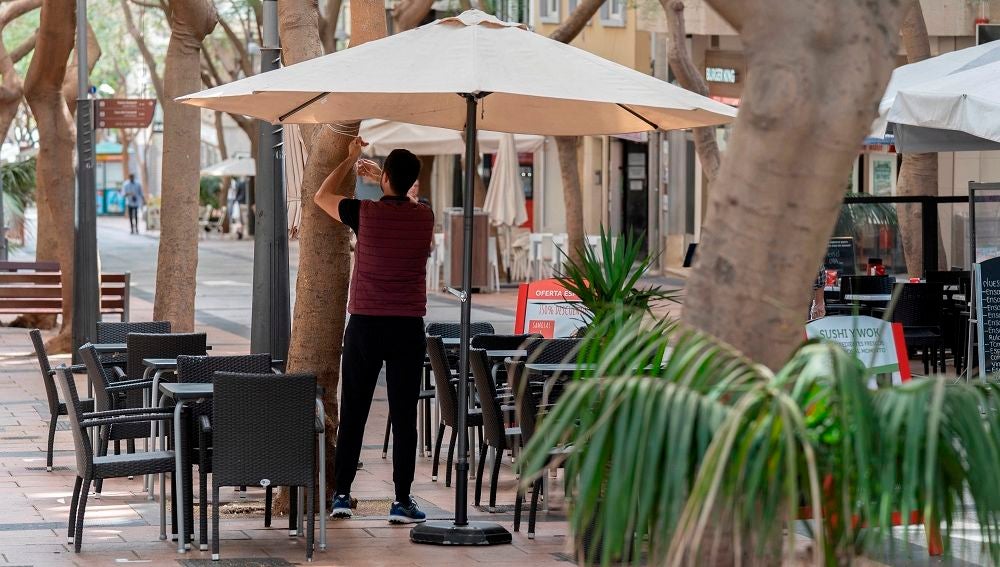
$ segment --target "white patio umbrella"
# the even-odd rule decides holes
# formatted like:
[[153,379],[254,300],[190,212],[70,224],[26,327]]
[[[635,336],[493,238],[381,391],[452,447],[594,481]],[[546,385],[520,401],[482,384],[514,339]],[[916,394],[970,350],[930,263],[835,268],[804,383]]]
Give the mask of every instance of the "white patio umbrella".
[[916,63],[900,67],[894,71],[879,108],[879,116],[873,124],[871,137],[882,137],[891,132],[898,150],[905,152],[967,151],[1000,149],[1000,44],[994,42],[947,53]]
[[511,233],[513,228],[524,224],[528,218],[518,159],[518,153],[513,134],[502,134],[483,207],[492,225],[505,229],[506,241],[504,248],[504,266],[510,266]]
[[238,177],[251,177],[256,175],[256,161],[251,157],[234,157],[203,168],[200,173],[204,176],[217,176],[221,177],[225,176]]
[[[717,125],[732,121],[736,109],[530,31],[524,25],[505,23],[482,12],[473,10],[380,40],[179,98],[183,103],[285,123],[332,123],[370,118],[378,118],[465,131],[466,156],[475,154],[476,130],[547,135],[597,135]],[[413,529],[410,539],[417,542],[459,545],[509,543],[512,536],[497,523],[468,521],[467,500],[466,411],[458,411],[458,473],[456,489],[456,516],[454,522],[429,522]],[[463,290],[449,290],[461,299],[461,327],[460,374],[467,377],[470,334],[474,159],[465,159]],[[458,380],[458,404],[464,404],[468,397],[467,380]]]
[[[394,149],[399,148],[406,149],[418,155],[454,155],[464,153],[465,145],[461,135],[458,131],[449,129],[376,119],[362,121],[360,135],[369,144],[364,150],[370,155],[386,155]],[[480,130],[478,134],[479,150],[484,153],[496,153],[505,134]],[[517,152],[532,153],[538,150],[544,143],[544,136],[521,134],[514,137]]]

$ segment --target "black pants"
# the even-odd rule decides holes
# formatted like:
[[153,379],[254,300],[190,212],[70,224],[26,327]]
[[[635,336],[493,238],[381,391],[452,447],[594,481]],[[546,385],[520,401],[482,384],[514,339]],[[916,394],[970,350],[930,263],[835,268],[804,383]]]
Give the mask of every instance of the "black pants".
[[138,232],[139,228],[138,212],[139,208],[138,206],[127,206],[130,223],[131,231],[134,232]]
[[423,320],[419,317],[389,317],[352,315],[346,328],[342,366],[340,416],[335,467],[336,494],[349,494],[355,476],[362,446],[365,428],[381,368],[385,362],[389,408],[392,424],[393,444],[392,459],[396,501],[407,501],[414,476],[417,442],[416,415],[424,357],[426,348]]

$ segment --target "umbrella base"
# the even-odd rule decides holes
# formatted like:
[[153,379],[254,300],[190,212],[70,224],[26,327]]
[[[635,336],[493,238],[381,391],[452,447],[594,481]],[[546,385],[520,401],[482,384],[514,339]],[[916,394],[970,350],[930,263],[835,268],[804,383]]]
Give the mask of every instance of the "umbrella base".
[[512,542],[512,534],[497,523],[478,521],[470,522],[464,526],[455,525],[453,521],[430,521],[413,528],[410,533],[411,542],[424,544],[458,546],[474,546],[508,544]]

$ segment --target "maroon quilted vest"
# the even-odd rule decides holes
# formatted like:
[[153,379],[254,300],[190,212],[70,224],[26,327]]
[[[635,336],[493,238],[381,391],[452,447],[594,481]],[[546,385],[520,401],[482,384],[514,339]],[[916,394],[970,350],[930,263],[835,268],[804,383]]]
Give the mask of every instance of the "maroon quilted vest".
[[434,216],[430,207],[408,200],[384,199],[379,201],[361,200],[354,267],[350,291],[349,313],[358,315],[423,317],[426,313],[426,266],[433,238]]

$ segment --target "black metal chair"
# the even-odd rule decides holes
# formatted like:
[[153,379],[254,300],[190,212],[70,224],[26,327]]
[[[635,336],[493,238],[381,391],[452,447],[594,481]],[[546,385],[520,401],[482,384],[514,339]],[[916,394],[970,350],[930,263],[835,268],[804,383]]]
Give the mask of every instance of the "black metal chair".
[[584,339],[574,338],[558,338],[554,339],[544,339],[531,341],[526,346],[527,354],[526,361],[541,364],[554,364],[574,362],[583,344]]
[[[49,412],[49,425],[47,451],[46,470],[51,472],[53,467],[53,452],[55,435],[58,417],[69,415],[66,403],[60,401],[54,377],[55,372],[51,366],[40,330],[33,328],[29,333],[38,361],[45,389]],[[82,399],[81,402],[82,412],[94,412],[94,399]]]
[[483,423],[482,413],[468,410],[464,405],[460,409],[455,384],[452,379],[454,374],[448,359],[441,336],[427,336],[427,349],[435,384],[435,392],[441,418],[437,434],[434,453],[432,471],[432,481],[437,481],[440,452],[446,427],[450,427],[452,431],[447,459],[446,486],[451,487],[452,468],[458,431],[457,426],[458,411],[467,411],[467,427],[481,427]]
[[940,360],[942,371],[946,364],[944,354],[945,341],[942,331],[943,318],[942,305],[943,292],[941,284],[933,283],[905,283],[896,285],[899,293],[892,315],[892,322],[902,324],[907,350],[912,353],[921,351],[926,375],[931,369],[938,372]]
[[[428,336],[438,336],[444,338],[461,338],[461,324],[449,322],[434,322],[427,325],[426,332]],[[470,323],[470,336],[474,336],[482,334],[495,334],[495,329],[491,323],[483,321],[475,321]]]
[[[99,322],[96,327],[96,343],[126,343],[128,334],[133,333],[150,333],[163,334],[171,332],[171,325],[169,321],[131,322]],[[127,364],[127,354],[103,354],[101,360],[106,364],[111,364],[123,366]]]
[[480,447],[479,470],[476,478],[475,505],[479,506],[481,501],[482,479],[485,469],[485,457],[488,447],[493,447],[493,462],[490,489],[489,511],[494,513],[496,505],[496,497],[500,466],[505,452],[513,448],[522,431],[518,427],[506,427],[503,407],[490,371],[490,361],[485,349],[470,349],[470,365],[481,406],[484,435]]
[[[67,367],[62,366],[56,370],[56,378],[66,400],[75,447],[77,473],[70,507],[67,533],[69,542],[74,544],[74,552],[80,553],[85,514],[89,490],[92,482],[106,479],[172,472],[175,462],[174,452],[170,451],[160,451],[108,456],[95,456],[88,430],[93,427],[104,428],[133,423],[146,424],[147,430],[149,421],[164,421],[172,419],[172,413],[165,410],[153,410],[149,408],[139,408],[85,413],[71,372]],[[165,491],[161,483],[161,539],[165,539]],[[173,490],[175,508],[177,503]]]
[[298,374],[238,374],[221,372],[215,374],[212,417],[201,416],[202,431],[211,432],[213,439],[212,470],[213,535],[212,560],[219,560],[219,487],[247,485],[301,487],[305,489],[307,522],[306,541],[306,557],[311,562],[315,529],[314,491],[316,487],[316,379],[314,375]]
[[[199,434],[199,424],[202,416],[212,415],[213,404],[210,400],[202,403],[188,406],[188,431],[182,457],[185,463],[185,470],[191,470],[191,465],[197,464],[199,468],[200,542],[202,549],[207,549],[208,518],[207,514],[208,488],[207,474],[211,472],[212,458],[212,436],[207,434]],[[271,354],[251,354],[228,356],[203,356],[181,355],[177,357],[177,380],[182,383],[212,383],[216,372],[226,372],[244,374],[264,374],[273,373]],[[192,474],[186,474],[184,484],[185,512],[192,510],[193,493]],[[272,489],[269,485],[266,489],[265,504],[265,526],[270,526],[272,513]],[[185,526],[193,526],[193,518],[185,516]]]

